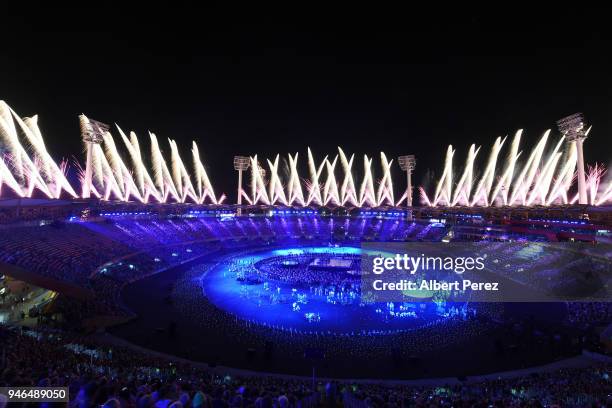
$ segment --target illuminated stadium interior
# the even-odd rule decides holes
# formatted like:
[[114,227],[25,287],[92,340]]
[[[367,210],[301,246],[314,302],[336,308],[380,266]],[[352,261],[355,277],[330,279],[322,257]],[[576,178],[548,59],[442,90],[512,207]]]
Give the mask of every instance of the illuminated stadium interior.
[[[601,115],[588,116],[588,105],[571,104],[552,109],[538,121],[509,114],[498,100],[491,134],[470,134],[474,119],[457,120],[463,100],[442,97],[431,83],[419,104],[452,105],[454,110],[445,116],[436,110],[417,133],[407,128],[420,112],[402,124],[382,115],[354,137],[329,138],[327,130],[305,137],[304,121],[292,122],[293,112],[276,109],[288,118],[271,126],[254,105],[241,121],[224,116],[227,106],[195,105],[186,109],[180,93],[167,98],[167,105],[134,114],[133,131],[130,111],[108,114],[111,103],[78,99],[61,110],[85,109],[85,113],[59,118],[33,114],[14,91],[0,99],[0,408],[4,408],[11,387],[63,387],[70,392],[70,407],[142,408],[258,407],[400,407],[611,406],[612,398],[612,183],[605,141],[606,124]],[[362,115],[356,107],[338,124],[324,114],[316,127],[359,130]],[[203,126],[199,110],[223,117],[216,128]],[[420,267],[402,269],[400,252],[422,260]],[[168,87],[204,92],[186,79],[180,86],[168,79]],[[254,131],[238,136],[227,130],[237,124]],[[243,89],[217,92],[231,101]],[[393,63],[375,76],[381,80],[396,68]],[[483,268],[463,269],[469,260],[478,259]],[[59,140],[65,129],[73,129],[70,143]],[[284,129],[266,139],[261,136],[275,126]],[[429,284],[415,289],[405,277]],[[352,64],[339,63],[344,78]],[[145,131],[144,117],[156,131]],[[437,285],[455,279],[458,286]],[[385,131],[372,134],[372,123]],[[177,124],[175,134],[164,123]],[[409,135],[396,137],[396,127]],[[337,100],[353,99],[352,91]],[[148,97],[158,90],[147,86]],[[243,81],[233,77],[219,83]]]
[[[360,208],[155,204],[24,198],[3,200],[0,245],[0,260],[4,276],[29,283],[24,297],[14,297],[16,285],[7,283],[0,316],[7,325],[18,323],[87,335],[89,339],[69,342],[136,353],[154,353],[164,359],[180,358],[201,369],[241,376],[277,375],[339,379],[343,381],[370,381],[378,379],[448,383],[448,378],[482,378],[502,372],[511,377],[522,375],[520,370],[580,370],[586,365],[600,371],[602,363],[582,350],[605,351],[601,328],[612,316],[607,302],[488,303],[440,298],[440,292],[414,294],[401,302],[373,302],[361,294],[362,244],[368,242],[410,243],[424,248],[456,242],[482,242],[495,267],[490,274],[523,292],[557,290],[564,280],[551,282],[551,276],[562,277],[571,284],[588,269],[590,286],[596,291],[610,284],[610,265],[597,261],[610,239],[610,212],[606,206],[563,206],[478,209],[474,207],[394,207]],[[565,243],[593,246],[592,256],[575,259],[546,246]],[[46,333],[31,328],[34,337]],[[16,335],[9,330],[4,336],[9,339]],[[45,347],[56,347],[52,338]]]
[[[146,348],[210,364],[297,375],[308,375],[314,363],[322,376],[345,378],[390,378],[403,379],[457,375],[477,375],[544,364],[574,354],[580,346],[571,342],[581,330],[563,327],[579,304],[558,303],[538,304],[516,304],[460,302],[408,302],[368,304],[360,295],[360,244],[365,241],[412,242],[416,245],[466,238],[461,234],[480,232],[480,240],[490,241],[491,256],[499,259],[498,278],[513,278],[513,270],[526,268],[525,279],[515,282],[525,290],[548,287],[548,277],[537,272],[554,264],[560,277],[564,267],[571,268],[559,253],[542,256],[548,233],[561,240],[568,228],[587,243],[607,239],[599,233],[606,227],[579,220],[548,224],[543,233],[538,220],[483,227],[482,218],[465,217],[451,222],[440,218],[407,220],[405,210],[367,211],[351,216],[330,215],[315,211],[277,209],[234,216],[230,210],[183,209],[183,213],[165,214],[164,207],[149,207],[126,211],[102,204],[96,209],[78,207],[74,215],[47,223],[6,224],[0,248],[2,262],[14,270],[14,276],[36,277],[32,282],[61,293],[49,315],[67,329],[82,325],[89,331],[106,326],[117,337]],[[525,319],[534,319],[542,331],[541,348],[530,349],[516,344],[526,328],[511,328]],[[466,350],[456,364],[425,364],[440,357],[440,350]],[[566,337],[550,349],[543,340],[553,333]],[[532,233],[514,232],[514,227],[531,223]],[[571,269],[594,268],[588,257]],[[307,353],[326,356],[322,361],[304,358]],[[511,357],[497,351],[518,346]],[[373,358],[380,362],[375,370],[366,363]],[[510,270],[501,267],[510,263],[517,267]],[[472,356],[479,348],[482,359]]]

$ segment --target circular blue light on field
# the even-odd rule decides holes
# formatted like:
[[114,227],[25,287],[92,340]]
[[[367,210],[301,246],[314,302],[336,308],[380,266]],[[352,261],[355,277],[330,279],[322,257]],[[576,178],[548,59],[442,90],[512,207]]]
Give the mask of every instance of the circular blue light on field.
[[[467,313],[467,305],[452,303],[441,305],[431,302],[401,302],[373,303],[360,298],[360,277],[351,264],[359,260],[362,253],[362,248],[346,246],[337,247],[325,246],[302,247],[258,250],[229,257],[205,272],[201,279],[203,292],[213,304],[241,320],[290,332],[309,332],[355,334],[389,334],[412,330]],[[280,271],[280,278],[268,273],[270,269],[274,271]],[[324,284],[317,276],[326,276]],[[334,267],[325,269],[330,260]],[[302,271],[308,276],[299,276]]]

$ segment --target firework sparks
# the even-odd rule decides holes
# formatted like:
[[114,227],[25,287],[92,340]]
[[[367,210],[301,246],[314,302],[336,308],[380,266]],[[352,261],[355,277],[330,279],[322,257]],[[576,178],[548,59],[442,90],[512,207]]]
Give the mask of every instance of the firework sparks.
[[[500,154],[506,139],[497,138],[490,152],[487,163],[479,180],[474,179],[476,157],[480,149],[471,144],[461,178],[457,183],[453,183],[453,159],[455,151],[452,146],[448,147],[443,171],[431,200],[424,189],[420,188],[422,202],[428,206],[449,205],[489,206],[496,205],[531,205],[574,204],[578,199],[578,195],[569,191],[575,191],[577,164],[576,141],[567,142],[563,135],[546,157],[546,146],[551,132],[547,130],[530,153],[522,168],[519,159],[523,153],[520,149],[522,130],[518,130],[514,137],[507,157],[503,165],[498,165]],[[601,182],[606,169],[600,165],[591,166],[587,177],[588,203],[592,205],[601,205],[611,200],[610,194],[612,187]],[[478,185],[472,193],[472,186],[476,180]],[[567,147],[565,154],[561,150],[565,143]]]
[[[577,203],[579,196],[576,192],[577,171],[580,159],[576,140],[562,136],[552,148],[547,148],[551,130],[546,131],[527,156],[521,149],[522,129],[514,134],[505,158],[501,155],[507,138],[498,137],[494,142],[483,170],[478,176],[477,161],[481,147],[470,145],[465,164],[457,180],[455,173],[456,150],[450,145],[446,151],[443,170],[431,199],[423,187],[419,188],[422,202],[428,206],[556,205]],[[107,126],[99,136],[100,140],[86,145],[89,165],[79,172],[83,197],[93,196],[105,200],[149,202],[187,202],[220,204],[226,197],[216,195],[195,142],[191,145],[192,167],[182,159],[176,140],[168,139],[169,157],[165,157],[155,134],[149,133],[151,166],[147,168],[137,135],[133,132],[125,133],[117,126],[123,146],[117,145]],[[359,181],[353,172],[355,155],[349,155],[339,146],[337,154],[316,161],[311,149],[307,149],[307,178],[300,178],[298,153],[287,155],[287,178],[281,170],[281,154],[266,161],[266,170],[260,165],[257,155],[251,157],[251,191],[240,190],[249,204],[264,204],[372,207],[386,205],[398,205],[406,196],[395,202],[391,160],[381,151],[380,158],[382,177],[375,178],[374,158],[363,155],[363,178]],[[66,177],[66,163],[57,164],[48,153],[36,115],[22,119],[4,102],[0,100],[0,146],[4,154],[0,157],[0,193],[9,189],[19,197],[31,197],[37,191],[50,198],[79,197]],[[586,204],[601,205],[612,201],[612,182],[603,180],[607,170],[601,165],[588,166],[585,183],[587,193]],[[82,114],[81,125],[92,125],[88,118]],[[590,133],[589,127],[580,142]]]

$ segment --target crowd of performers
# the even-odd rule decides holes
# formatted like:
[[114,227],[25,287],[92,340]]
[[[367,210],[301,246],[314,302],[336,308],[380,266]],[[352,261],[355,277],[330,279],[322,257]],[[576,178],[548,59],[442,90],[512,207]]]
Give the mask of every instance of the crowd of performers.
[[[222,262],[225,271],[242,283],[241,293],[243,297],[255,300],[260,307],[264,302],[268,304],[288,303],[292,312],[301,312],[305,304],[312,300],[322,301],[335,305],[355,305],[366,306],[372,302],[367,295],[361,296],[361,267],[362,255],[331,253],[293,253],[265,258],[235,256]],[[466,303],[456,304],[446,301],[454,294],[437,292],[432,295],[438,318],[457,318],[465,320],[476,317],[477,309]],[[375,309],[377,315],[384,320],[396,318],[409,318],[418,319],[427,308],[427,303],[413,303],[408,302],[389,302]],[[310,323],[318,323],[322,320],[319,312],[306,312],[303,317]],[[372,330],[372,334],[385,333],[396,333],[404,329],[390,329],[386,330]],[[290,327],[286,328],[280,325],[281,330],[296,330]]]

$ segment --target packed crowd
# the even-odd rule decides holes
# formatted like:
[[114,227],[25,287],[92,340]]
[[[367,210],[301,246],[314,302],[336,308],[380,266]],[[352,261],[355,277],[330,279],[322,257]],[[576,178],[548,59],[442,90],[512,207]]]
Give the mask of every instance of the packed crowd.
[[182,317],[194,322],[207,332],[213,332],[243,348],[250,346],[263,348],[267,342],[275,344],[280,353],[290,354],[296,350],[325,349],[329,356],[334,356],[340,361],[364,360],[389,357],[389,352],[401,344],[401,352],[405,358],[419,352],[438,349],[482,335],[494,326],[492,319],[499,317],[502,310],[498,304],[484,304],[479,306],[481,315],[466,320],[460,316],[453,318],[435,320],[418,326],[418,330],[401,331],[391,330],[387,331],[375,330],[347,332],[320,332],[313,327],[309,332],[279,325],[266,325],[254,320],[244,320],[225,310],[221,310],[202,295],[202,287],[199,279],[206,268],[214,267],[215,262],[208,264],[200,264],[192,268],[180,279],[176,282],[172,290],[173,305],[178,308]]
[[549,373],[541,373],[519,378],[489,380],[468,385],[441,386],[433,389],[428,387],[409,387],[376,385],[372,386],[363,386],[348,397],[348,406],[352,408],[386,407],[390,406],[441,407],[590,407],[606,407],[612,405],[612,380],[609,366],[598,366],[587,369],[562,369]]
[[42,276],[76,284],[80,286],[86,286],[90,275],[96,267],[111,259],[129,254],[132,250],[123,243],[107,238],[85,228],[80,225],[59,222],[50,225],[4,228],[0,234],[0,261],[12,264]]
[[124,284],[197,258],[217,249],[219,241],[232,245],[236,242],[256,240],[262,242],[276,239],[291,240],[312,240],[347,239],[357,233],[363,233],[362,239],[407,239],[425,236],[420,232],[431,229],[425,225],[394,220],[366,219],[354,221],[344,218],[340,221],[333,218],[305,217],[277,220],[273,218],[223,219],[212,217],[175,217],[161,218],[144,215],[128,217],[112,217],[106,220],[84,221],[73,219],[69,222],[58,220],[40,224],[18,224],[2,226],[0,237],[0,261],[17,266],[41,276],[88,289],[93,295],[92,299],[81,301],[60,297],[58,302],[69,315],[67,321],[77,321],[93,315],[113,315],[124,316],[129,313],[119,304],[119,291]]
[[[533,404],[580,406],[610,403],[610,367],[569,370],[512,380],[489,381],[472,385],[426,388],[376,385],[320,384],[276,378],[226,376],[188,364],[180,364],[119,347],[100,344],[89,339],[72,338],[65,334],[24,333],[0,327],[0,385],[65,385],[71,388],[72,406],[145,407],[208,407],[227,406],[286,407],[303,406],[321,400],[358,407],[407,406],[526,406]],[[295,240],[363,239],[396,240],[439,240],[447,233],[444,227],[399,220],[362,219],[349,221],[313,217],[278,221],[265,218],[222,221],[216,218],[122,219],[104,222],[58,222],[42,226],[3,226],[0,235],[0,260],[38,274],[91,289],[95,296],[85,302],[60,296],[56,306],[63,311],[66,322],[74,323],[95,315],[125,315],[130,313],[122,307],[119,292],[124,285],[155,273],[228,248],[237,251],[243,246],[264,245],[274,239]],[[294,331],[240,319],[216,307],[207,300],[197,279],[202,270],[189,270],[172,288],[172,298],[180,312],[199,323],[204,331],[219,334],[219,343],[238,349],[249,347],[265,348],[267,344],[274,344],[279,354],[289,355],[298,350],[324,350],[330,359],[339,362],[387,359],[391,350],[406,360],[415,354],[450,347],[486,334],[523,341],[530,346],[536,343],[516,334],[516,327],[500,323],[501,310],[494,304],[484,306],[484,313],[472,319],[451,318],[420,327],[418,331],[392,334],[361,332],[338,334]],[[556,255],[523,252],[520,267],[506,268],[507,264],[518,259],[512,253],[500,250],[495,253],[500,271],[513,269],[515,279],[525,280],[523,272],[532,267],[534,260],[541,264],[560,265],[566,261]],[[610,323],[612,314],[608,303],[569,303],[568,321],[579,324]],[[296,279],[295,271],[307,284],[321,283],[321,270],[309,274],[308,263],[299,261],[296,270],[271,262],[265,272],[279,280]],[[550,281],[551,271],[543,269],[526,283],[539,285]],[[571,268],[580,269],[590,260],[576,260]],[[180,349],[175,354],[189,357],[190,349]],[[547,341],[542,341],[542,352],[547,349]]]
[[[286,238],[328,239],[336,235],[346,236],[352,225],[358,225],[362,223],[359,219],[348,224],[330,219],[300,218],[278,221],[265,218],[232,220],[223,220],[214,217],[198,218],[170,218],[166,219],[129,217],[103,221],[89,222],[74,221],[70,222],[56,221],[43,225],[3,225],[0,235],[0,261],[15,265],[41,275],[86,286],[91,275],[98,267],[112,260],[153,248],[203,241]],[[363,231],[378,238],[395,237],[398,230],[411,234],[426,227],[414,223],[399,226],[398,221],[371,219],[363,222]]]
[[[81,408],[97,406],[114,407],[173,408],[192,407],[241,407],[245,406],[296,407],[300,401],[308,402],[313,394],[312,384],[307,381],[298,381],[252,377],[234,378],[191,365],[149,355],[116,345],[100,344],[87,339],[68,337],[64,334],[50,333],[26,332],[0,327],[0,341],[4,351],[0,366],[0,386],[63,386],[69,388],[70,406]],[[0,396],[0,408],[4,405]]]
[[298,285],[315,286],[322,286],[326,287],[333,286],[339,288],[355,288],[360,279],[360,256],[356,255],[343,255],[342,258],[352,264],[347,268],[334,268],[314,267],[313,262],[317,260],[324,264],[328,263],[332,259],[339,259],[337,255],[314,254],[296,255],[289,254],[287,255],[267,258],[258,262],[254,265],[255,273],[265,279]]
[[[124,408],[131,407],[147,408],[228,407],[293,407],[340,406],[361,408],[394,407],[522,407],[557,406],[562,407],[609,406],[612,402],[611,366],[599,363],[585,368],[569,368],[510,379],[489,379],[444,385],[419,386],[378,383],[333,382],[272,376],[242,375],[238,376],[193,364],[145,354],[140,351],[91,339],[70,337],[63,334],[26,331],[0,326],[0,340],[3,350],[0,366],[0,386],[68,386],[71,407],[83,408],[97,406]],[[5,405],[6,399],[0,396],[0,406]]]
[[589,325],[602,325],[609,324],[612,320],[612,302],[568,302],[567,306],[569,322],[576,324]]
[[[583,252],[583,248],[577,251],[570,247],[559,244],[538,243],[522,241],[523,242],[482,242],[477,244],[475,254],[484,258],[487,269],[500,276],[534,289],[541,293],[546,295],[553,299],[558,298],[574,297],[578,299],[589,296],[606,298],[606,287],[610,266],[609,258],[604,246],[590,248],[588,252]],[[584,255],[589,252],[589,257]]]

